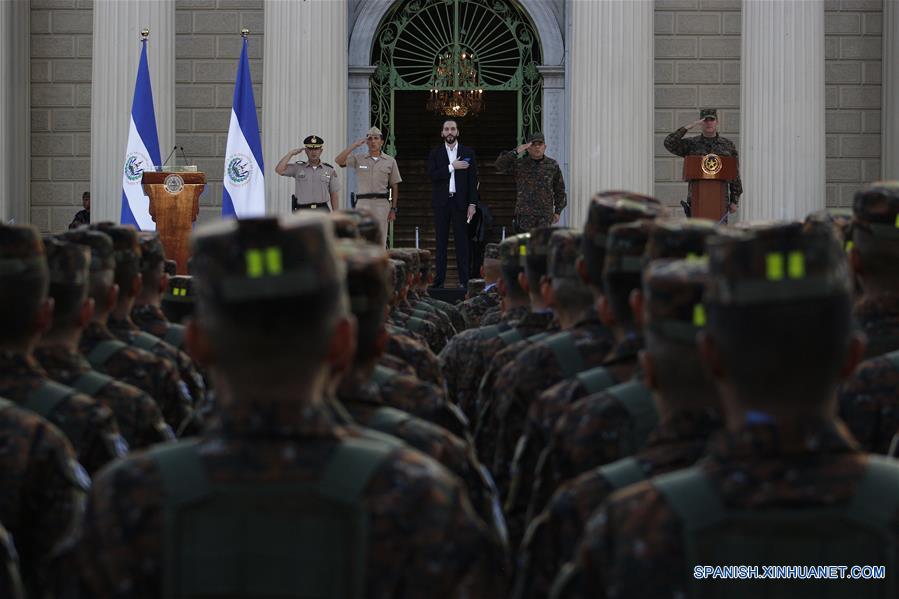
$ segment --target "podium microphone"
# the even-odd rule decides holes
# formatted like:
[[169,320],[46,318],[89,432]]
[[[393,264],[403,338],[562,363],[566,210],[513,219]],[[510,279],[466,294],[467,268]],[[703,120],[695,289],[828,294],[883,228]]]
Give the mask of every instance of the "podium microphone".
[[184,166],[189,166],[190,162],[187,156],[183,147],[184,146],[179,146],[179,148],[181,152],[182,157],[185,163]]
[[168,162],[169,160],[175,152],[178,146],[176,145],[175,145],[170,153],[163,163],[159,168],[160,171]]

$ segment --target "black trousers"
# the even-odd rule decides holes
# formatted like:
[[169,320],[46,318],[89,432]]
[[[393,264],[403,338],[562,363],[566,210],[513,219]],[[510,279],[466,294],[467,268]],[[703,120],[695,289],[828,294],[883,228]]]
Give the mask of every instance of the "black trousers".
[[434,282],[435,287],[441,287],[445,281],[447,264],[447,251],[450,227],[452,227],[456,251],[456,261],[459,277],[460,285],[466,286],[469,278],[469,247],[467,219],[467,208],[458,209],[448,201],[444,206],[434,206],[435,216],[435,225],[437,246],[436,251],[436,276]]

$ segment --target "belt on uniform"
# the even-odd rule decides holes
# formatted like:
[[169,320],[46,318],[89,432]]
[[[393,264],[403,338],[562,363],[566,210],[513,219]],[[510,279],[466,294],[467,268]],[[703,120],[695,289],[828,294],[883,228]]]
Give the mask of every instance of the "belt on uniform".
[[304,210],[309,209],[326,209],[330,211],[329,203],[318,203],[304,204],[299,202],[295,195],[291,195],[292,203],[292,211]]
[[389,193],[367,193],[365,194],[357,194],[356,197],[358,199],[389,199]]

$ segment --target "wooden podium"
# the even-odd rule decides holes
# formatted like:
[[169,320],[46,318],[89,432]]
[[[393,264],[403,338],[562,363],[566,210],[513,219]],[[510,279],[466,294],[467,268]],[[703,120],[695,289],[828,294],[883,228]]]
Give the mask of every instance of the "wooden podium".
[[705,155],[689,155],[684,157],[683,179],[689,182],[691,202],[691,217],[709,219],[718,222],[728,209],[728,183],[737,178],[738,166],[736,158],[731,156],[722,156],[714,154]]
[[177,261],[177,274],[188,274],[187,263],[190,254],[189,238],[199,210],[199,197],[205,187],[206,179],[204,173],[195,171],[195,167],[184,167],[192,170],[144,171],[142,175],[142,187],[149,200],[149,213],[156,226],[159,237],[168,258]]

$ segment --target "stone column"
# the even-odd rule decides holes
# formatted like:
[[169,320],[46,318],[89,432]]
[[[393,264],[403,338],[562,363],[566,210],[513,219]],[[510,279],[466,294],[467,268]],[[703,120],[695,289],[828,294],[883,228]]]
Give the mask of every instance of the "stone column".
[[[323,137],[325,144],[322,160],[334,164],[333,159],[347,144],[347,115],[344,109],[347,103],[347,1],[309,0],[304,2],[268,2],[265,6],[264,72],[262,138],[267,193],[266,206],[270,213],[290,213],[290,197],[294,190],[293,181],[274,172],[274,167],[288,151],[301,145],[306,136],[314,134]],[[345,191],[346,187],[346,172],[337,167]]]
[[2,172],[2,182],[0,186],[0,222],[6,223],[12,220],[20,224],[30,222],[30,88],[30,2],[1,2],[0,7],[0,80],[5,83],[0,93],[0,168]]
[[[543,78],[542,124],[540,129],[546,137],[547,153],[559,162],[567,186],[569,182],[569,155],[569,147],[563,140],[567,139],[566,122],[565,65],[544,66],[537,67]],[[567,222],[571,211],[567,208],[562,215],[563,221]]]
[[825,208],[825,96],[824,73],[824,0],[755,0],[743,3],[742,15],[741,172],[744,190],[739,216],[741,220],[802,219],[810,212]]
[[623,189],[649,194],[653,192],[654,42],[653,36],[654,2],[646,0],[572,0],[568,6],[571,13],[571,36],[569,44],[571,139],[568,191],[569,224],[574,227],[582,227],[591,195],[600,190]]
[[91,121],[91,216],[93,221],[108,220],[119,222],[121,209],[122,175],[140,47],[140,31],[146,27],[151,31],[148,40],[148,58],[161,156],[164,161],[175,141],[175,3],[167,1],[148,2],[129,0],[121,0],[113,2],[95,2],[93,6],[93,47]]
[[882,109],[882,158],[881,162],[882,178],[888,180],[899,180],[899,108],[899,49],[899,0],[884,0],[883,17],[883,68],[882,91],[883,96]]

